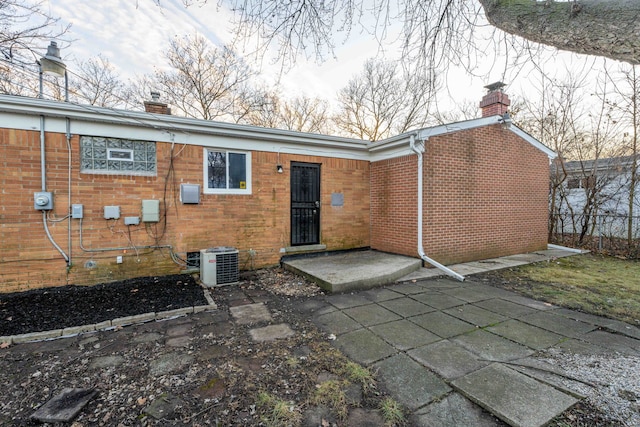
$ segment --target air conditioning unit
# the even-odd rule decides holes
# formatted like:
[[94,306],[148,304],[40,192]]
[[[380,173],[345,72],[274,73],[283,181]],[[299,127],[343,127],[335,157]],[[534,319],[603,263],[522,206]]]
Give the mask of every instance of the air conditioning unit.
[[200,279],[203,284],[208,287],[212,287],[231,284],[238,282],[239,274],[238,257],[239,251],[231,247],[213,247],[215,248],[203,249],[200,252]]

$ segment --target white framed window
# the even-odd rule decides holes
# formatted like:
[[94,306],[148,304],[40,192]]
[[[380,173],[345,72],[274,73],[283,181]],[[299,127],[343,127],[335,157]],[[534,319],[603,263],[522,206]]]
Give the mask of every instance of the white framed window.
[[204,194],[251,194],[251,153],[231,150],[204,148]]

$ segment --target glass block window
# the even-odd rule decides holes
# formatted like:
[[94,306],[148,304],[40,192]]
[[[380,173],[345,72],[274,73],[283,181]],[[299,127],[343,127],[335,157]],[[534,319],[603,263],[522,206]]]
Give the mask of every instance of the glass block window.
[[204,154],[205,161],[204,168],[204,178],[205,182],[204,191],[205,194],[251,194],[251,154],[246,152],[238,152],[223,150],[209,149],[205,149]]
[[104,174],[135,175],[156,176],[156,142],[142,141],[114,138],[83,136],[80,139],[80,150],[81,172],[85,173]]

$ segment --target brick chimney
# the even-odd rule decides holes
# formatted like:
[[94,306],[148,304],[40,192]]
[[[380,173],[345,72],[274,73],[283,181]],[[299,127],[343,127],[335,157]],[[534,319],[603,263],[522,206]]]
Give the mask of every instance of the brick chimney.
[[151,97],[152,97],[151,101],[144,101],[145,111],[150,113],[171,115],[171,111],[167,104],[159,101],[160,93],[155,91],[151,91]]
[[496,82],[484,87],[489,91],[482,99],[479,105],[482,111],[482,117],[487,117],[495,115],[503,115],[507,112],[510,101],[507,94],[503,92],[502,88],[506,86],[503,82]]

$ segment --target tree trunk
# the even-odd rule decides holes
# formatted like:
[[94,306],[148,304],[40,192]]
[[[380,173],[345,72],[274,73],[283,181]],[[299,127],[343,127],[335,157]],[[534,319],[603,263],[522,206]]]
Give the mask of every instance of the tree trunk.
[[479,0],[483,7],[487,18],[492,25],[508,33],[522,37],[531,41],[578,53],[603,56],[633,64],[640,64],[640,6],[638,0],[578,0],[559,2],[552,0],[539,1],[535,0]]

